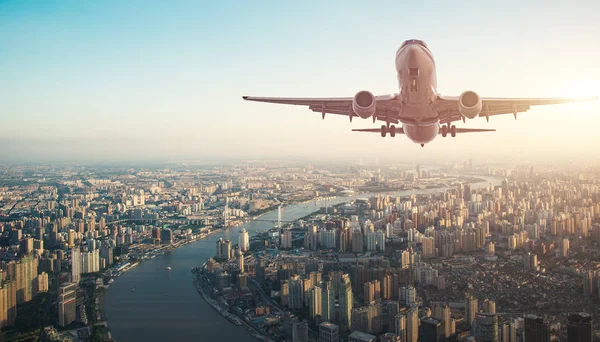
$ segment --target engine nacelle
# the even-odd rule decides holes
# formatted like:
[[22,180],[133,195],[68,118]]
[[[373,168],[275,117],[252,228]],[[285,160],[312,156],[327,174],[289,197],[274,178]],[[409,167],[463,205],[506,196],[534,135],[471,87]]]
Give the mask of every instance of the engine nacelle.
[[361,118],[366,119],[374,115],[376,111],[376,98],[371,92],[367,91],[359,91],[353,98],[352,108],[354,112]]
[[476,117],[481,113],[482,107],[482,103],[481,99],[479,95],[473,91],[465,91],[460,95],[458,103],[459,109],[460,114],[467,118],[472,119]]

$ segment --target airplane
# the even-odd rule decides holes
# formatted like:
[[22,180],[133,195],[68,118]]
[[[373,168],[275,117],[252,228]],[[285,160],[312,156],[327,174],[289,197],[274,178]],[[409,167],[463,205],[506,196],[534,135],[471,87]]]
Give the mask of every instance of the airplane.
[[358,132],[380,133],[382,137],[404,134],[412,141],[423,146],[439,135],[455,137],[457,134],[496,131],[492,129],[458,128],[451,123],[484,116],[488,122],[491,115],[513,114],[517,120],[517,114],[529,110],[531,106],[558,104],[579,101],[595,100],[597,97],[577,99],[567,98],[482,98],[475,91],[467,90],[457,97],[444,96],[438,93],[435,61],[431,52],[424,41],[416,39],[405,40],[396,53],[395,66],[400,90],[398,94],[375,96],[367,90],[360,91],[352,97],[324,98],[300,98],[243,96],[243,100],[262,102],[308,106],[311,111],[321,112],[323,120],[326,114],[348,115],[350,123],[355,116],[364,119],[372,118],[373,122],[380,121],[385,123],[380,128],[352,129]]

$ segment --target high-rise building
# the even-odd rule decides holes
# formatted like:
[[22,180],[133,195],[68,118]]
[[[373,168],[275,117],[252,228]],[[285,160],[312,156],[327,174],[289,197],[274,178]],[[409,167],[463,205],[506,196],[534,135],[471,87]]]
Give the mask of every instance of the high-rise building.
[[34,298],[37,294],[44,292],[48,292],[48,274],[44,272],[41,272],[35,279],[33,283],[34,284],[33,289],[33,294]]
[[583,312],[577,313],[569,314],[567,324],[567,333],[569,342],[591,342],[593,338],[592,323],[592,318],[590,314]]
[[448,304],[444,305],[436,305],[433,310],[433,317],[443,322],[445,331],[445,337],[448,338],[454,333],[452,326],[451,310]]
[[412,306],[406,313],[406,327],[407,335],[406,342],[417,342],[419,334],[419,326],[418,307]]
[[20,241],[20,252],[24,254],[28,254],[33,252],[33,239],[32,237],[28,237],[23,239]]
[[473,324],[473,336],[475,336],[478,342],[498,342],[498,318],[496,314],[492,313],[477,313],[475,320]]
[[289,230],[284,230],[283,234],[282,232],[281,243],[281,248],[286,249],[291,249],[292,247],[292,232]]
[[172,244],[173,242],[173,233],[171,229],[167,228],[163,228],[162,230],[161,228],[161,242],[164,244]]
[[407,341],[407,322],[406,315],[402,314],[397,314],[395,317],[394,322],[394,333],[398,336],[399,336],[401,341]]
[[289,282],[286,280],[285,280],[281,282],[280,298],[280,302],[281,306],[286,307],[288,306],[289,300]]
[[0,290],[0,328],[10,325],[14,324],[17,314],[17,306],[16,291],[17,293],[16,281],[11,280],[9,281],[4,281]]
[[80,280],[82,262],[81,261],[81,252],[79,248],[80,247],[76,247],[71,250],[71,280],[73,283],[78,284]]
[[319,342],[339,342],[339,327],[336,325],[332,323],[328,322],[324,322],[319,325]]
[[245,252],[250,250],[249,239],[249,235],[246,229],[244,227],[240,232],[238,244],[241,251],[244,252]]
[[293,324],[292,337],[292,342],[308,342],[308,324],[305,322],[298,322]]
[[217,242],[217,258],[228,260],[231,258],[231,241],[229,240],[223,240],[221,237]]
[[478,311],[478,299],[473,296],[469,294],[466,294],[465,299],[465,317],[466,321],[469,326],[473,326],[472,325],[475,319],[475,316]]
[[379,339],[380,342],[400,342],[402,341],[399,335],[389,332],[380,336]]
[[76,293],[77,285],[74,283],[64,283],[59,287],[58,292],[58,308],[59,326],[63,327],[75,321],[76,317]]
[[363,332],[357,331],[353,331],[348,337],[348,342],[376,342],[376,336]]
[[351,282],[350,278],[348,274],[343,274],[340,280],[339,291],[339,306],[338,321],[341,331],[344,332],[350,331],[352,329],[351,322],[351,315],[353,307],[353,296]]
[[524,333],[525,341],[530,342],[550,342],[550,329],[548,323],[543,321],[543,318],[531,314],[524,317]]
[[369,307],[360,307],[358,308],[353,308],[351,314],[351,322],[352,330],[357,331],[368,333],[372,332],[371,321],[369,315]]
[[408,307],[413,306],[416,302],[416,289],[412,286],[408,285],[410,286],[403,286],[399,288],[399,301],[404,304],[404,306]]
[[322,315],[322,294],[321,287],[315,286],[310,289],[309,294],[309,312],[310,316],[313,320]]
[[422,243],[422,255],[424,259],[427,259],[432,258],[435,256],[434,252],[435,250],[434,237],[424,237]]
[[335,321],[335,289],[334,289],[331,281],[327,282],[324,282],[322,287],[321,296],[322,302],[322,306],[321,310],[322,320],[328,322]]
[[420,319],[419,334],[419,341],[428,342],[432,342],[445,341],[445,333],[443,325],[443,322],[439,321],[434,318],[426,316]]
[[396,301],[387,301],[384,305],[386,314],[387,316],[387,320],[385,323],[385,331],[390,332],[394,332],[395,324],[395,320],[396,316],[399,312],[399,303]]
[[27,255],[15,264],[15,274],[17,290],[17,303],[20,304],[25,302],[29,302],[33,297],[33,280],[37,277],[38,263],[38,259],[32,255]]
[[303,280],[296,275],[288,282],[289,291],[288,300],[288,305],[290,309],[301,309],[304,304],[304,284]]
[[244,272],[244,257],[243,253],[239,250],[238,249],[237,259],[237,263],[238,269],[242,272]]
[[495,314],[496,312],[496,303],[494,300],[486,299],[485,299],[482,304],[482,311],[485,313]]
[[266,262],[264,257],[260,256],[261,257],[256,258],[255,272],[256,279],[261,285],[264,281],[265,272]]
[[567,258],[569,257],[570,243],[568,238],[566,238],[562,240],[561,247],[561,255],[563,258]]

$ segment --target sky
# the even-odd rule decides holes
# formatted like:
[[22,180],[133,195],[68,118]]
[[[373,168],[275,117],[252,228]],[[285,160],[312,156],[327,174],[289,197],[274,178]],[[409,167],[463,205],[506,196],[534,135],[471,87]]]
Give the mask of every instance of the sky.
[[245,102],[241,95],[312,97],[352,96],[363,88],[375,94],[398,93],[394,62],[395,52],[404,40],[415,38],[426,41],[436,60],[439,93],[458,96],[465,90],[474,90],[483,97],[536,97],[600,95],[600,23],[597,19],[600,3],[591,1],[347,1],[170,1],[114,0],[26,1],[0,0],[0,163],[171,160],[189,159],[290,158],[355,160],[375,158],[404,161],[449,158],[487,158],[536,160],[597,158],[600,141],[600,102],[538,107],[520,115],[517,121],[510,115],[457,123],[458,127],[496,128],[498,132],[463,135],[453,139],[439,137],[423,148],[402,136],[383,139],[377,134],[354,133],[350,129],[378,127],[369,120],[355,120],[351,125],[347,118],[331,115],[325,119],[303,107]]

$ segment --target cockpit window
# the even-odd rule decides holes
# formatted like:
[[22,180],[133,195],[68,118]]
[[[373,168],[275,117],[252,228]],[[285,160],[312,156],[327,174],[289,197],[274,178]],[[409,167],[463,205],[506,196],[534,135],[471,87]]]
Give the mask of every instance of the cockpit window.
[[417,44],[423,47],[427,48],[427,46],[425,42],[421,40],[413,39],[409,40],[407,40],[402,44],[401,48],[402,48],[410,44]]

